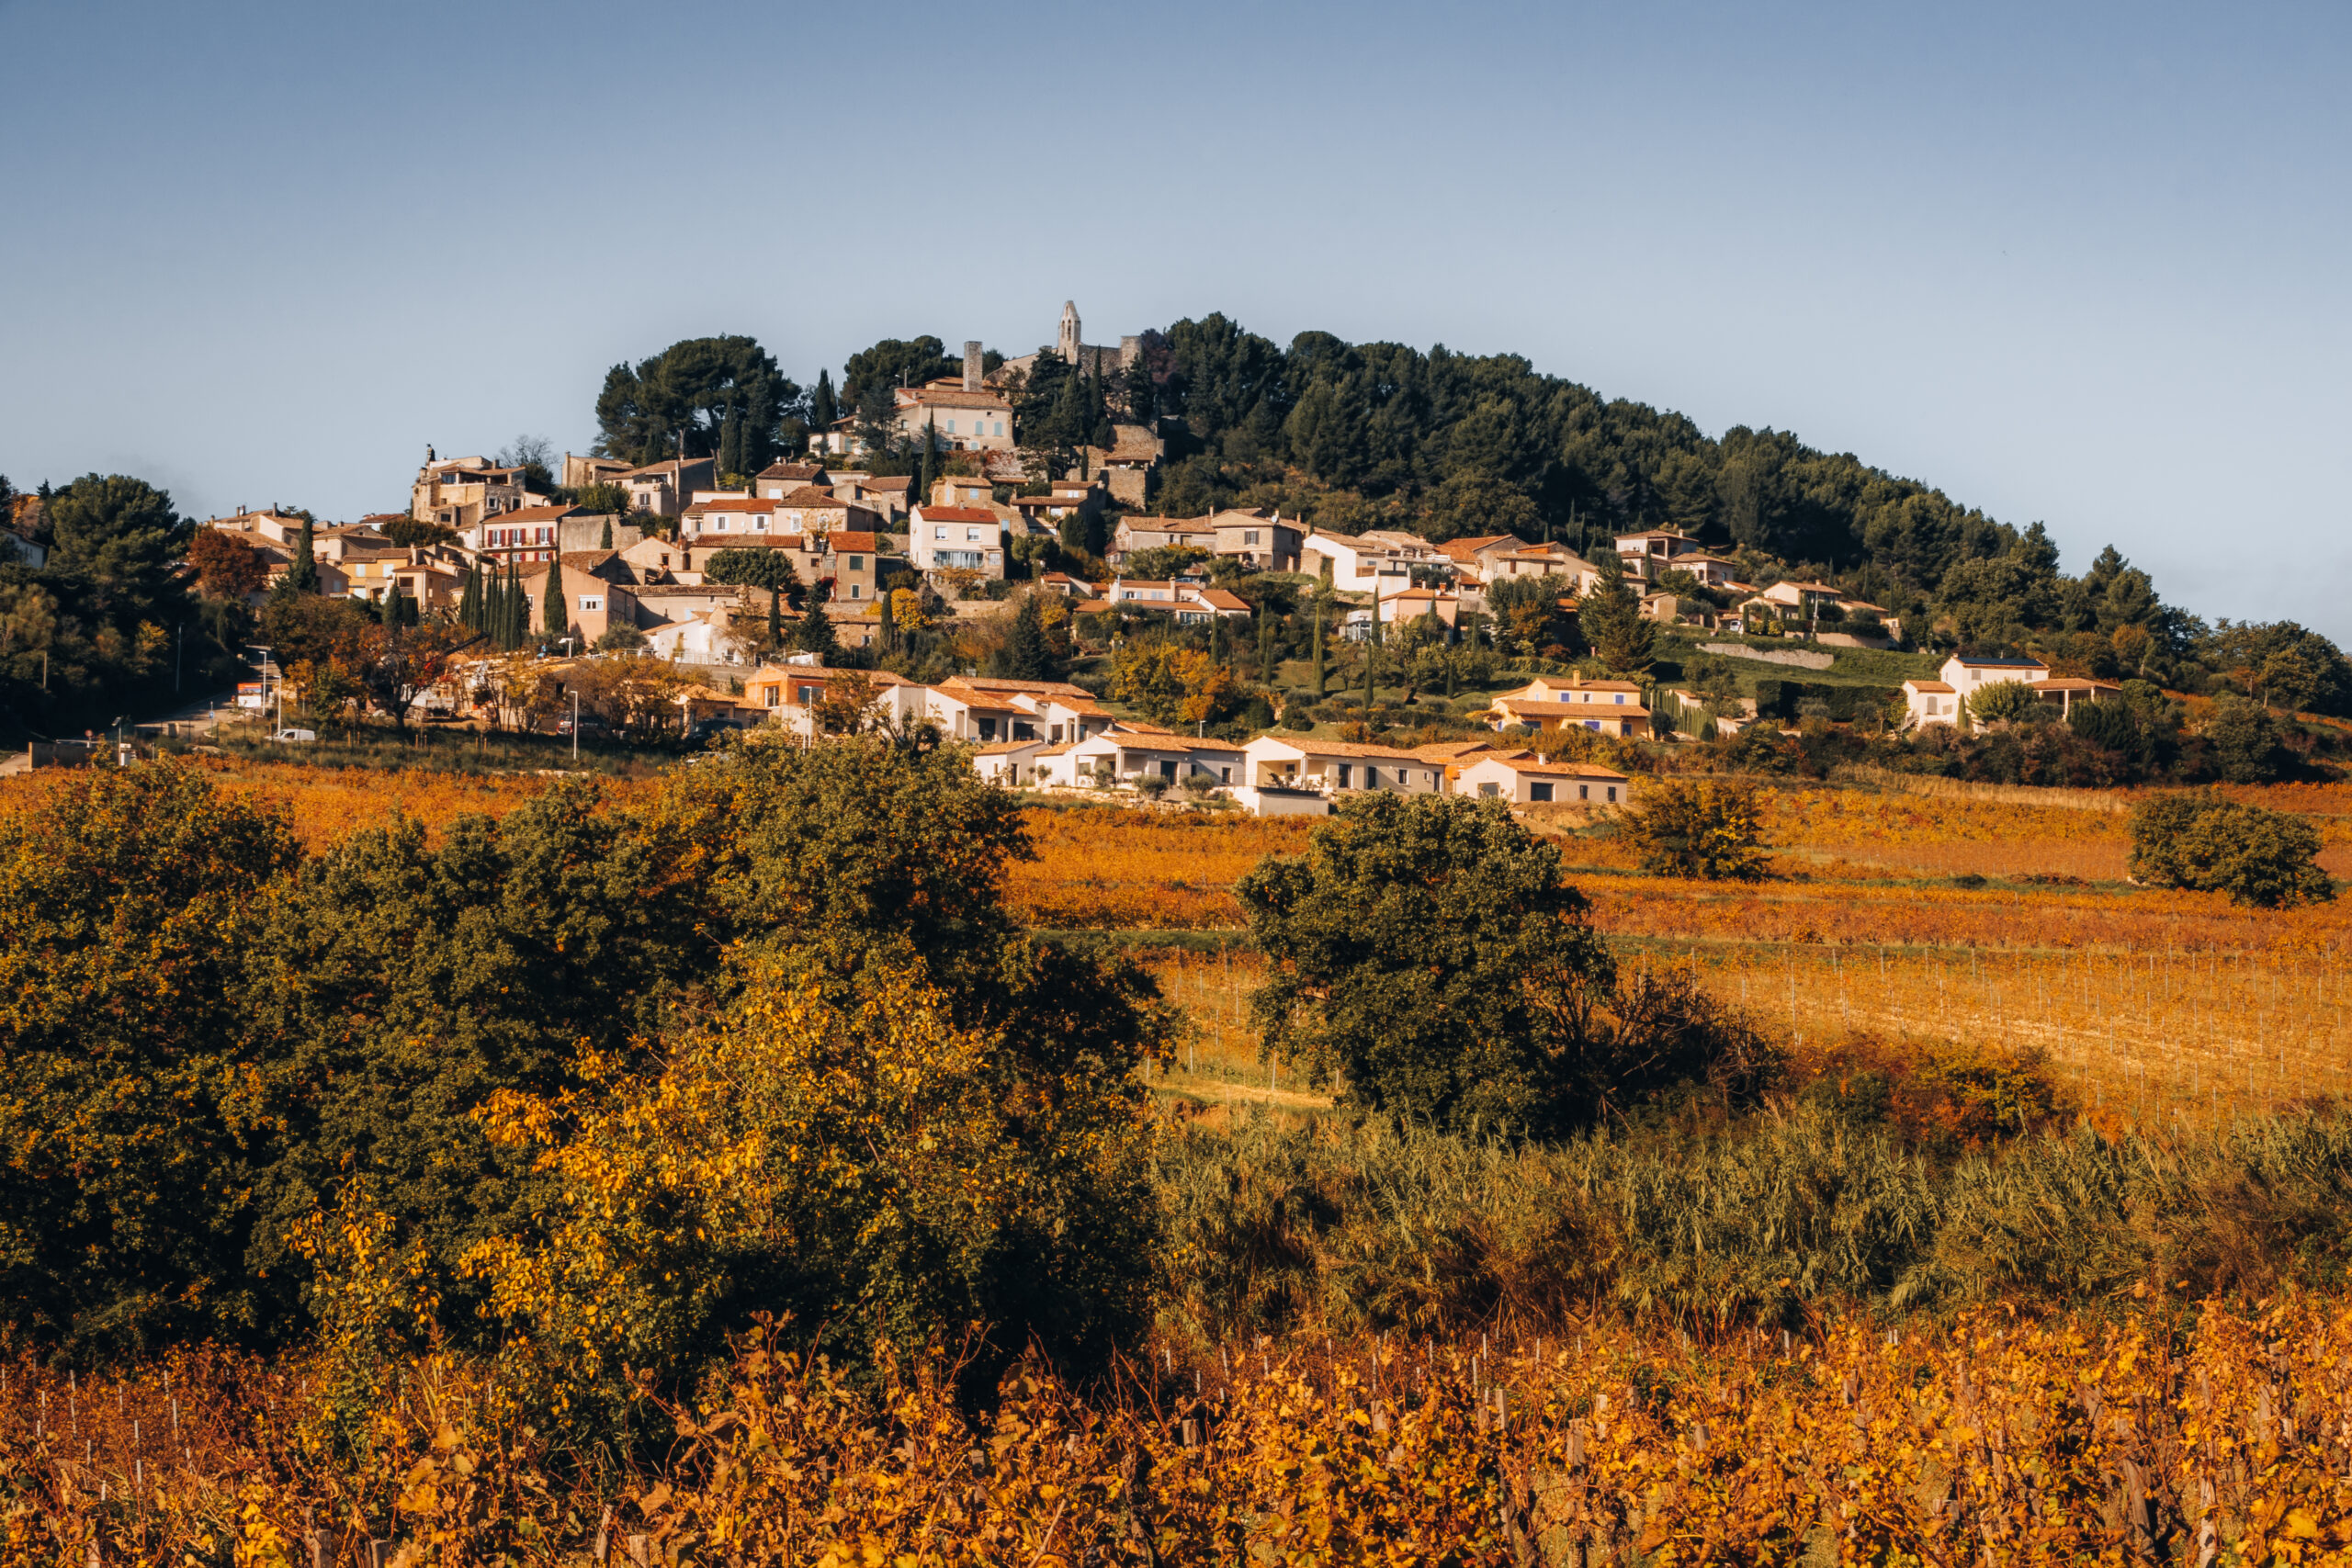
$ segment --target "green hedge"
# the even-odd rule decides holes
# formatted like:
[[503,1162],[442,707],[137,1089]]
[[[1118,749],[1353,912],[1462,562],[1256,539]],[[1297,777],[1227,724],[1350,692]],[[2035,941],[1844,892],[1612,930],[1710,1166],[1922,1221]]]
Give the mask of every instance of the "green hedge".
[[1832,718],[1844,723],[1872,716],[1901,696],[1900,688],[1846,684],[1766,678],[1756,681],[1755,689],[1758,717],[1797,718],[1802,703],[1815,699],[1827,704]]

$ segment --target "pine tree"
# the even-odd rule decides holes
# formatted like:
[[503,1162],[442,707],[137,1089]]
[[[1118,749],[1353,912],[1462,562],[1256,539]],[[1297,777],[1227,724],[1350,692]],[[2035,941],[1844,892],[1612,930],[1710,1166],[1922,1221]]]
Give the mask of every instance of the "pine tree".
[[1580,635],[1613,673],[1635,673],[1646,669],[1653,659],[1656,626],[1642,614],[1640,601],[1624,581],[1623,566],[1614,551],[1606,551],[1598,564],[1598,580],[1577,607]]
[[549,637],[564,637],[569,625],[568,601],[564,591],[560,556],[551,556],[545,582],[542,610],[542,626]]
[[794,646],[797,651],[818,653],[822,660],[829,663],[837,651],[837,644],[832,627],[823,607],[830,595],[830,582],[820,580],[808,592],[805,612],[794,637]]
[[289,592],[315,593],[320,591],[320,577],[314,555],[314,528],[311,520],[305,517],[299,536],[294,557],[283,581]]

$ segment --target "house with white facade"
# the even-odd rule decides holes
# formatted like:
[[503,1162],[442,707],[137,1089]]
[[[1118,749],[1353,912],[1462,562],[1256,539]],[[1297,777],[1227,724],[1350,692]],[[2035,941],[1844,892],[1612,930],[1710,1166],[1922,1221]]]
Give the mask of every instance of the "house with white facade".
[[909,526],[909,554],[916,569],[928,575],[949,571],[971,571],[987,580],[1001,580],[1004,575],[1003,525],[994,512],[975,507],[926,505],[913,507]]
[[1563,596],[1584,597],[1600,580],[1600,570],[1573,552],[1559,545],[1535,545],[1496,553],[1485,558],[1484,580],[1487,583],[1523,577],[1555,577],[1563,579]]
[[1438,553],[1453,565],[1457,578],[1480,582],[1486,582],[1492,561],[1500,556],[1528,548],[1528,543],[1510,534],[1464,537],[1443,542],[1435,547]]
[[1965,656],[1955,652],[1941,668],[1937,681],[1908,681],[1904,683],[1908,721],[1916,725],[1936,723],[1959,724],[1970,699],[1987,686],[2007,682],[2021,684],[2039,701],[2057,705],[2062,717],[2068,716],[2076,703],[2112,700],[2120,697],[2120,684],[2086,678],[2052,676],[2044,662],[2028,656],[2000,657]]
[[1801,581],[1781,581],[1764,589],[1758,596],[1785,618],[1805,620],[1818,617],[1824,609],[1838,604],[1844,597],[1842,591],[1830,584]]
[[1074,789],[1091,786],[1106,775],[1115,786],[1132,787],[1144,778],[1157,778],[1171,785],[1193,779],[1218,788],[1238,784],[1243,764],[1242,748],[1232,742],[1190,736],[1138,721],[1120,720],[1081,739],[1039,751],[1035,761],[1035,783]]
[[1464,795],[1503,799],[1514,804],[1568,804],[1617,807],[1631,799],[1627,776],[1596,764],[1548,760],[1530,753],[1484,755],[1466,763],[1459,770],[1457,792]]
[[1410,585],[1411,568],[1417,556],[1372,539],[1311,530],[1300,541],[1300,570],[1325,576],[1339,589],[1367,588],[1402,589]]
[[1915,725],[1936,724],[1956,725],[1960,722],[1962,696],[1952,685],[1940,680],[1906,680],[1903,684],[1908,720]]
[[1410,751],[1371,744],[1321,739],[1315,737],[1261,735],[1244,745],[1247,765],[1246,781],[1250,786],[1313,790],[1327,794],[1356,790],[1375,790],[1408,794],[1444,794],[1446,772],[1442,763]]
[[1615,537],[1615,547],[1627,576],[1652,581],[1679,561],[1678,558],[1700,552],[1698,542],[1676,529],[1647,530]]
[[1939,678],[1965,697],[1984,686],[2006,681],[2031,684],[2049,678],[2048,666],[2031,656],[1984,657],[1953,653],[1939,670]]

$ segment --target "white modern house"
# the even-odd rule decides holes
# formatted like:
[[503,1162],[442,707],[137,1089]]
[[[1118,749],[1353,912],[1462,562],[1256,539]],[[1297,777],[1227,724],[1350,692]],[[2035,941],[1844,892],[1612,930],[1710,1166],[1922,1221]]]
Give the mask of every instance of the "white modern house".
[[1571,804],[1595,806],[1619,806],[1631,799],[1627,776],[1594,764],[1553,761],[1529,754],[1492,754],[1469,761],[1460,769],[1457,792],[1465,795],[1503,799],[1515,804]]

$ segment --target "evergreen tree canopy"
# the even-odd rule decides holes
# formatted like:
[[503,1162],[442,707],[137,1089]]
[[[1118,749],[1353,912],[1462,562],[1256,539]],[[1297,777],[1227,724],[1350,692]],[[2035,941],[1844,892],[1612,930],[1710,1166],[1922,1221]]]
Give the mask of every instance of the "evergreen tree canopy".
[[1306,856],[1264,859],[1236,888],[1271,973],[1250,1006],[1270,1051],[1325,1080],[1342,1077],[1351,1097],[1375,1111],[1456,1125],[1512,1123],[1551,1131],[1589,1114],[1577,1081],[1585,1071],[1581,997],[1610,985],[1614,969],[1606,946],[1587,922],[1588,901],[1565,879],[1556,849],[1520,826],[1498,801],[1370,794],[1342,796],[1336,816],[1316,829]]
[[704,569],[706,580],[718,584],[763,589],[769,593],[769,637],[772,644],[781,639],[780,602],[787,591],[797,588],[799,577],[786,552],[775,548],[746,547],[718,550],[707,558]]
[[79,573],[144,602],[153,602],[174,593],[173,570],[194,529],[175,514],[168,493],[130,476],[89,474],[76,479],[51,496],[43,508],[51,530],[51,565],[62,570]]
[[724,472],[753,473],[772,461],[782,439],[782,421],[803,412],[801,391],[750,336],[725,336],[684,340],[634,367],[617,365],[609,369],[595,409],[601,434],[597,450],[638,464],[660,461],[674,455],[682,434],[686,456],[717,457]]
[[830,580],[820,580],[809,588],[802,617],[796,629],[793,645],[797,651],[818,653],[825,663],[831,663],[839,650],[836,637],[824,606],[830,595]]
[[1644,615],[1641,602],[1625,580],[1619,556],[1613,549],[1602,552],[1597,566],[1599,579],[1578,606],[1579,628],[1584,638],[1613,673],[1636,674],[1652,663],[1657,626]]
[[924,334],[911,340],[887,339],[851,355],[845,367],[840,396],[853,406],[863,407],[866,395],[876,388],[891,392],[899,387],[919,387],[933,379],[960,373],[961,362],[948,355],[940,338]]

